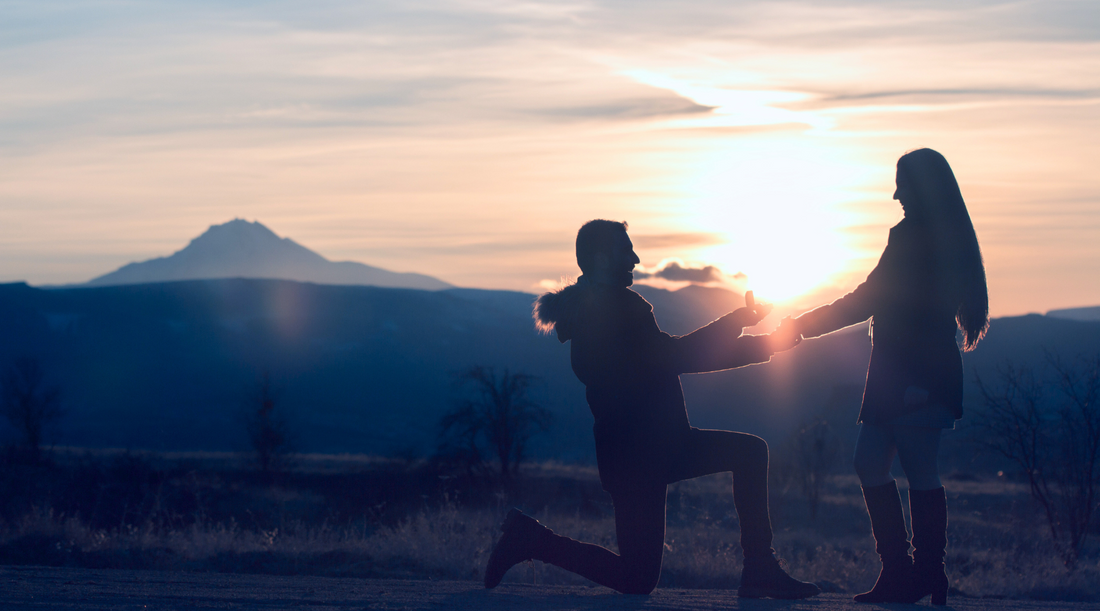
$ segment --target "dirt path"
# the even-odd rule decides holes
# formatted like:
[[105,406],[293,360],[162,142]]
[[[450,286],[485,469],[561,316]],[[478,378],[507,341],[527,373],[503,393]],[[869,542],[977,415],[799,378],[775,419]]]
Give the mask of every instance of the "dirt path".
[[[855,605],[847,595],[827,594],[805,601],[738,600],[735,591],[662,589],[647,597],[619,595],[600,587],[505,585],[488,592],[474,582],[437,581],[377,580],[201,573],[48,568],[40,567],[0,567],[0,610],[85,610],[194,609],[256,610],[278,609],[343,610],[388,610],[527,611],[574,610],[671,611],[707,609],[858,611],[916,609],[905,605]],[[1100,604],[985,600],[955,598],[945,610],[980,611],[1031,609],[1063,609],[1100,611]]]

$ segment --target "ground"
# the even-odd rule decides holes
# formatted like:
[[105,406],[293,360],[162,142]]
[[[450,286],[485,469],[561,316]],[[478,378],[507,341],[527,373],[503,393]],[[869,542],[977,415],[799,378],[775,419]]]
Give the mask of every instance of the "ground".
[[[177,572],[81,569],[36,567],[0,567],[0,610],[134,610],[143,609],[176,610],[208,609],[257,610],[307,608],[313,610],[395,610],[518,611],[607,610],[668,611],[712,609],[849,611],[917,609],[908,605],[856,605],[847,594],[825,594],[803,601],[741,600],[733,590],[660,589],[650,596],[624,596],[599,587],[505,584],[490,592],[471,581],[371,580],[360,579]],[[945,610],[966,611],[1037,609],[1100,610],[1100,603],[1039,602],[964,598],[951,598]]]

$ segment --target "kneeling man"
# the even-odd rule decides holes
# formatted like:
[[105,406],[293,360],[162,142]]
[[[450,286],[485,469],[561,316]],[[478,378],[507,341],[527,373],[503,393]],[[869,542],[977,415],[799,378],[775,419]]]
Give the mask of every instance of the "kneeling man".
[[649,594],[659,581],[664,543],[666,490],[669,483],[719,472],[732,472],[734,501],[739,520],[744,558],[739,597],[799,599],[819,594],[818,586],[788,577],[774,557],[768,502],[768,448],[764,439],[744,433],[690,427],[678,375],[723,370],[769,361],[773,353],[791,348],[802,339],[788,323],[769,335],[742,335],[742,329],[757,324],[771,309],[763,306],[745,307],[734,311],[689,334],[677,338],[659,330],[650,304],[631,287],[634,267],[639,262],[624,223],[594,219],[579,229],[576,244],[577,260],[583,275],[572,285],[540,297],[535,304],[536,323],[544,332],[555,331],[560,342],[571,341],[571,368],[586,387],[586,398],[593,414],[597,461],[602,485],[613,499],[619,553],[558,535],[514,508],[504,522],[502,535],[490,557],[485,575],[485,587],[495,588],[509,568],[530,558],[553,564],[623,593]]

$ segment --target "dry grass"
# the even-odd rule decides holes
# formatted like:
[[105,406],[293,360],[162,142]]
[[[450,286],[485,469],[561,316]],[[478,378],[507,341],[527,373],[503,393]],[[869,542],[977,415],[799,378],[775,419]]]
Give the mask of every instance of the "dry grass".
[[[492,507],[471,507],[447,500],[385,523],[366,519],[339,525],[286,520],[276,528],[247,527],[233,519],[214,522],[200,519],[179,527],[163,521],[99,530],[76,518],[38,509],[0,525],[0,563],[361,576],[479,579],[500,522],[511,502],[502,495]],[[1021,486],[993,478],[981,481],[947,481],[951,516],[948,568],[956,592],[968,596],[1073,600],[1100,600],[1100,564],[1095,544],[1088,549],[1075,573],[1067,572],[1050,543],[1046,528]],[[834,477],[825,493],[817,519],[810,519],[806,501],[789,491],[775,490],[772,503],[776,549],[794,576],[818,582],[830,591],[859,592],[872,586],[879,565],[855,477]],[[739,536],[727,475],[704,478],[671,486],[662,587],[736,587],[741,567]],[[606,498],[583,510],[573,498],[525,507],[558,533],[615,549],[613,516]],[[554,567],[535,563],[515,567],[506,579],[522,582],[584,584],[584,580]],[[594,471],[545,464],[537,475],[592,482]],[[266,491],[286,503],[318,502],[290,489]]]
[[363,576],[442,577],[457,579],[478,578],[487,557],[497,523],[496,516],[484,511],[466,510],[450,505],[431,511],[426,510],[390,526],[376,528],[313,526],[293,524],[284,529],[261,530],[243,527],[235,521],[220,523],[196,522],[183,528],[163,528],[150,524],[112,529],[92,529],[79,519],[57,515],[50,511],[36,511],[13,523],[0,525],[0,555],[7,563],[127,568]]

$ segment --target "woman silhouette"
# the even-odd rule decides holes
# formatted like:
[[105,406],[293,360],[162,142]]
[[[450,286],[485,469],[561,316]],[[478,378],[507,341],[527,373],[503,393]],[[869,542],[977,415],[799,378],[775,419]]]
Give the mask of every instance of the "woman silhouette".
[[[854,460],[883,568],[872,590],[854,597],[859,602],[915,602],[929,594],[934,605],[946,604],[948,581],[943,562],[946,544],[947,510],[945,492],[938,475],[937,457],[942,429],[951,429],[962,414],[963,368],[955,333],[963,332],[963,350],[972,350],[988,328],[988,297],[984,268],[976,235],[955,177],[945,158],[929,148],[909,152],[898,160],[894,198],[902,204],[905,218],[890,230],[889,241],[875,269],[855,290],[834,302],[805,313],[793,321],[804,337],[815,337],[871,318],[872,350],[859,420],[861,424]],[[909,556],[909,542],[897,487],[889,471],[896,454],[909,482],[913,553]]]

